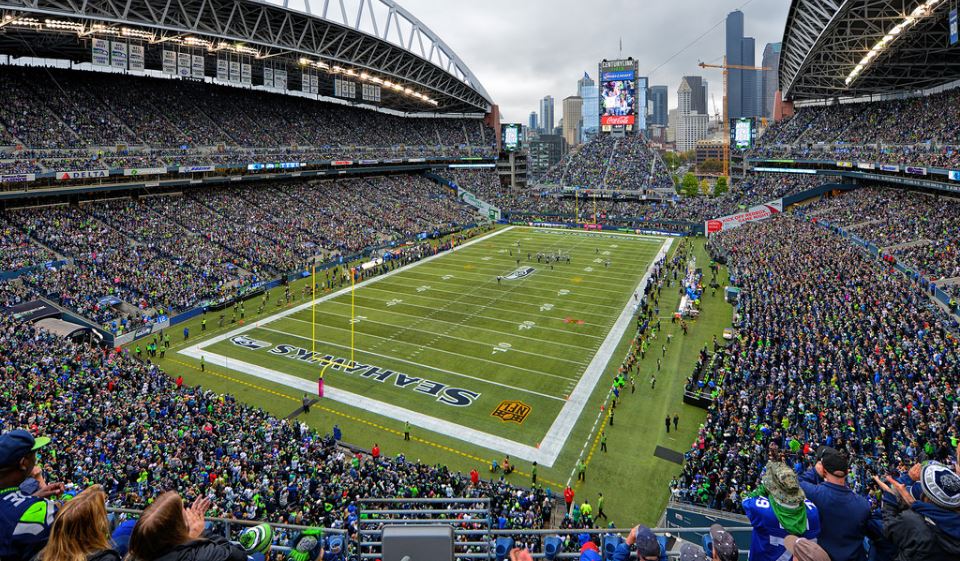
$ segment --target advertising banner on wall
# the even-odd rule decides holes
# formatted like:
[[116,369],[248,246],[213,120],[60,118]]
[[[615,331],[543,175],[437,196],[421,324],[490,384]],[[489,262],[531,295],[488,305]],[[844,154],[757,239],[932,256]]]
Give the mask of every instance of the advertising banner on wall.
[[707,235],[733,229],[747,223],[766,219],[781,212],[783,208],[783,200],[780,199],[763,204],[754,206],[743,212],[725,216],[704,222]]
[[248,85],[252,83],[252,65],[248,63],[242,63],[241,68],[241,82]]
[[109,170],[84,170],[82,171],[62,171],[56,172],[57,179],[61,181],[79,179],[98,178],[109,177]]
[[229,76],[228,65],[228,61],[223,58],[217,58],[217,79],[221,81],[227,81]]
[[229,77],[229,81],[234,82],[241,82],[241,66],[239,61],[235,61],[231,60],[229,63],[229,70],[230,68]]
[[33,174],[8,174],[4,175],[0,175],[0,183],[11,183],[30,182],[35,181],[37,175]]
[[287,90],[287,74],[286,70],[276,69],[274,73],[274,87],[281,90]]
[[153,168],[125,168],[123,172],[124,176],[133,176],[156,175],[161,175],[167,173],[167,168],[161,167],[157,167]]

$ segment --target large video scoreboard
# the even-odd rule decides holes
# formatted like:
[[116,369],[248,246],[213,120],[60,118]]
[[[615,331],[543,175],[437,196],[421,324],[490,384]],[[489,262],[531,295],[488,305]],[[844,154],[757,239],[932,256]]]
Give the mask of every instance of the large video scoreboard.
[[644,130],[646,126],[646,105],[647,78],[638,76],[638,64],[636,60],[628,59],[599,62],[599,99],[600,125],[605,132],[615,127],[624,127],[630,130]]

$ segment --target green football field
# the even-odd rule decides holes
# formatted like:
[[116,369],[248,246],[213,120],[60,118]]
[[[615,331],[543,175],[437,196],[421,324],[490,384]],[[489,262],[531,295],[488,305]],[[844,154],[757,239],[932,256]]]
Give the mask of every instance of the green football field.
[[[283,301],[284,287],[272,289],[268,309],[258,314],[259,295],[246,302],[246,325],[217,326],[217,312],[189,320],[190,339],[177,338],[159,365],[170,375],[227,394],[283,418],[293,418],[327,434],[336,423],[342,429],[344,442],[367,450],[376,443],[385,454],[445,465],[465,473],[476,468],[484,478],[500,477],[486,470],[492,459],[503,460],[503,449],[518,447],[530,457],[558,443],[535,446],[559,419],[568,419],[559,428],[573,426],[551,468],[539,463],[537,482],[558,493],[569,481],[580,500],[604,494],[610,519],[621,525],[656,524],[669,494],[668,484],[682,466],[657,456],[660,448],[682,453],[694,442],[705,411],[682,402],[684,380],[691,373],[700,350],[730,325],[732,309],[719,293],[705,295],[700,318],[691,322],[686,335],[668,319],[681,300],[676,290],[665,288],[660,298],[662,330],[645,359],[639,361],[636,392],[624,395],[615,411],[610,409],[609,381],[631,346],[632,326],[619,338],[603,373],[578,415],[548,415],[569,405],[527,392],[562,396],[570,382],[500,365],[513,365],[548,374],[577,377],[589,386],[588,371],[593,361],[606,362],[606,356],[593,349],[606,343],[592,337],[603,320],[583,312],[605,312],[607,326],[616,322],[617,310],[603,306],[633,306],[628,300],[663,240],[640,238],[498,227],[497,234],[357,288],[356,362],[394,372],[387,380],[337,370],[327,370],[327,396],[304,413],[299,407],[304,393],[315,395],[320,366],[291,358],[291,353],[311,353],[311,305],[303,290],[309,279],[291,282],[292,302]],[[349,293],[323,292],[317,316],[329,318],[316,325],[317,352],[322,355],[349,358]],[[541,267],[520,282],[504,280],[498,288],[495,277],[516,270],[516,244],[520,241],[521,266],[526,266],[525,242],[535,256],[534,243],[547,245],[546,252],[568,251],[572,263]],[[482,394],[468,406],[460,407],[437,402],[435,383]],[[528,406],[523,423],[491,416],[503,400]],[[510,455],[518,470],[506,479],[517,485],[530,485],[533,461]],[[403,439],[403,421],[413,413],[441,421],[437,429],[413,425],[410,442]],[[709,263],[703,239],[687,239],[698,267]],[[679,414],[679,431],[665,432],[664,416]],[[587,464],[586,482],[578,482],[572,472],[580,459]],[[233,337],[248,337],[248,348],[229,342]],[[601,429],[605,431],[609,450],[604,452],[599,445]],[[534,347],[543,349],[542,357],[520,353]],[[582,364],[548,363],[547,358],[561,358]],[[511,344],[507,352],[492,350],[502,341]],[[481,380],[435,371],[437,367]],[[720,286],[727,282],[726,271],[721,267]],[[654,390],[648,380],[654,372],[658,380]],[[524,412],[515,404],[510,411],[518,417]],[[414,344],[425,348],[412,359]],[[488,383],[508,379],[509,387]],[[539,310],[546,302],[555,304],[551,310]],[[343,391],[342,402],[329,397]],[[429,349],[453,349],[454,355]],[[671,255],[682,242],[674,239]],[[289,346],[271,353],[278,343]],[[388,357],[361,354],[366,350]],[[386,306],[394,298],[405,302]]]
[[315,395],[317,380],[324,365],[325,399],[361,407],[365,410],[514,457],[552,467],[610,361],[622,359],[612,355],[631,323],[636,291],[658,252],[665,253],[670,242],[656,237],[515,227],[504,229],[427,260],[325,296],[253,322],[180,351],[193,358],[204,357],[205,362]]

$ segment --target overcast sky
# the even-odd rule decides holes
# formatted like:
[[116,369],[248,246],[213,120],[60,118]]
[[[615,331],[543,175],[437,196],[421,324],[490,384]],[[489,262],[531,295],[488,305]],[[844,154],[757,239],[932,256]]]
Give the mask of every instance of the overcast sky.
[[[756,38],[758,66],[766,43],[781,41],[790,0],[519,0],[397,0],[400,4],[431,28],[465,61],[500,107],[503,121],[526,123],[530,112],[538,109],[539,99],[548,94],[555,98],[557,122],[562,114],[561,99],[576,94],[576,82],[586,70],[595,81],[599,60],[617,58],[619,38],[623,38],[623,55],[638,58],[640,74],[650,76],[650,85],[667,85],[670,96],[670,107],[676,107],[676,90],[683,75],[704,75],[717,104],[721,104],[722,76],[719,70],[702,70],[696,66],[699,61],[721,63],[724,52],[724,26],[721,22],[729,12],[739,8],[745,13],[745,34]],[[681,53],[676,54],[705,33],[701,39]]]

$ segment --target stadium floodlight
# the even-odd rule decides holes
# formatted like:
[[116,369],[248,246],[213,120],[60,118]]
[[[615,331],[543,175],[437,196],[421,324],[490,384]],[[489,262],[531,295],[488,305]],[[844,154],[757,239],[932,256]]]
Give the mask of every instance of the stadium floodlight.
[[147,40],[148,41],[153,41],[156,37],[154,33],[152,33],[136,29],[129,28],[123,27],[125,28],[121,28],[121,35],[125,37]]
[[7,16],[2,23],[1,27],[8,25],[11,25],[17,27],[32,27],[40,29],[44,26],[37,18]]
[[60,20],[44,19],[44,27],[48,29],[69,31],[82,32],[85,28],[83,24],[77,22],[65,20]]
[[190,36],[182,39],[183,44],[190,46],[201,47],[209,47],[213,44],[209,41],[204,39]]
[[909,15],[904,16],[904,19],[893,27],[874,45],[851,71],[845,79],[845,85],[850,86],[869,64],[886,50],[903,31],[929,16],[934,12],[936,7],[943,0],[927,0],[915,8]]

